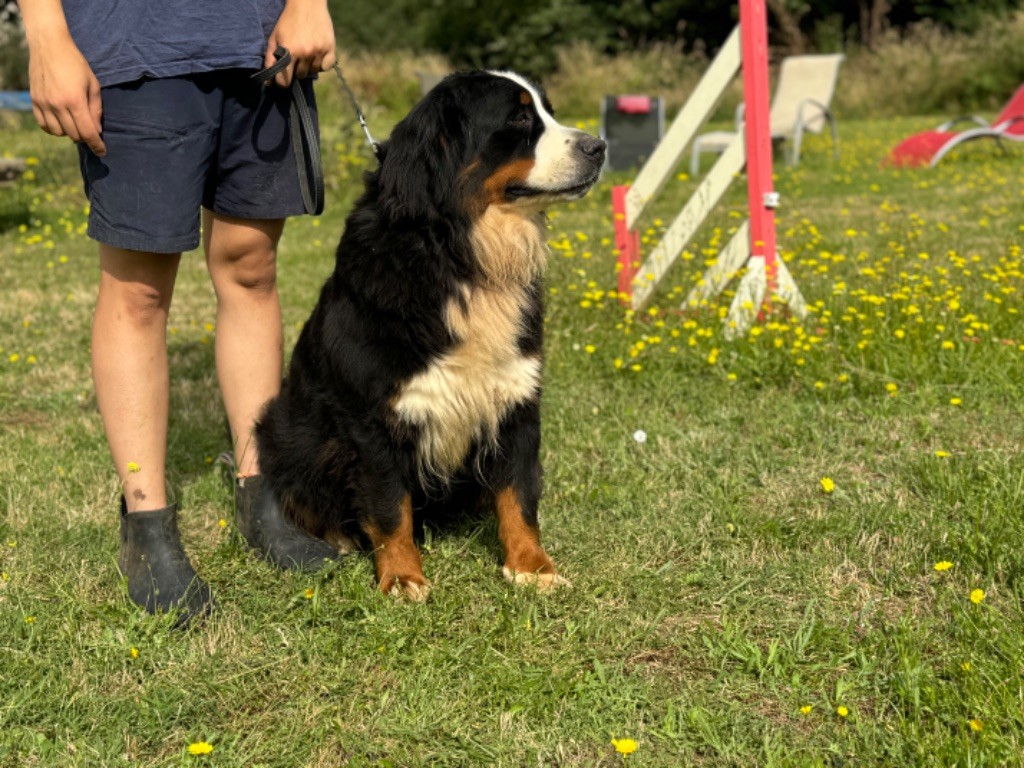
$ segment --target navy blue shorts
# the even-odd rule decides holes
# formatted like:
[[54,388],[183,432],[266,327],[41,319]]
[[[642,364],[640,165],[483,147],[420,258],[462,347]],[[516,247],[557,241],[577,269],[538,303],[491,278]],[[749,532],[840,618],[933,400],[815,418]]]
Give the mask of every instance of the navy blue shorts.
[[[198,247],[200,236],[200,206],[228,216],[250,219],[279,219],[304,213],[288,119],[291,91],[250,80],[251,70],[226,70],[171,78],[147,79],[102,88],[102,137],[108,152],[101,159],[79,144],[81,170],[90,207],[88,233],[94,240],[120,248],[161,253],[174,253]],[[302,83],[315,117],[311,79]]]

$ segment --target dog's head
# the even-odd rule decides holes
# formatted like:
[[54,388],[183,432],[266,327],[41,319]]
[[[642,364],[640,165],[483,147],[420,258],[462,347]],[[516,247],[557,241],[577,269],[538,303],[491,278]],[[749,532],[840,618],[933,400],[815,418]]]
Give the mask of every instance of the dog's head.
[[553,203],[581,198],[597,180],[605,158],[605,141],[557,122],[545,93],[539,86],[512,72],[470,72],[451,75],[430,91],[397,127],[382,148],[378,201],[393,219],[426,219],[454,214],[478,218],[490,207],[501,207],[505,212],[532,214]]

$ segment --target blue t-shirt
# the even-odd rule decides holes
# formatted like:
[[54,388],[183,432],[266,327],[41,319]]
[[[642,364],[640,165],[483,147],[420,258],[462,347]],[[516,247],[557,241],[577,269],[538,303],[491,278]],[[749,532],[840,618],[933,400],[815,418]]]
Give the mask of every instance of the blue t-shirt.
[[103,87],[128,82],[144,77],[163,78],[230,68],[262,69],[267,41],[283,9],[285,0],[105,0],[62,0],[71,35]]

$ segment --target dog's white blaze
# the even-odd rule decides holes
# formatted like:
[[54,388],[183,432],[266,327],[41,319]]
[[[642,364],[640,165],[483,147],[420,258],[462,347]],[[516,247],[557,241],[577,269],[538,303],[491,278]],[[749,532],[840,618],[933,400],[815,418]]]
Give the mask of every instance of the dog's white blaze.
[[579,169],[581,161],[580,154],[574,150],[578,140],[586,136],[585,132],[562,125],[546,110],[536,89],[525,79],[513,72],[496,71],[490,73],[512,80],[530,94],[534,105],[545,127],[534,151],[535,165],[524,182],[530,187],[555,190],[578,183]]
[[494,288],[464,285],[461,302],[454,299],[446,309],[446,324],[458,342],[454,348],[404,385],[395,402],[395,411],[400,419],[420,428],[418,455],[424,473],[446,479],[463,465],[470,447],[476,442],[494,447],[501,420],[514,406],[535,396],[542,378],[540,357],[520,355],[518,347],[523,315],[528,299],[526,286]]

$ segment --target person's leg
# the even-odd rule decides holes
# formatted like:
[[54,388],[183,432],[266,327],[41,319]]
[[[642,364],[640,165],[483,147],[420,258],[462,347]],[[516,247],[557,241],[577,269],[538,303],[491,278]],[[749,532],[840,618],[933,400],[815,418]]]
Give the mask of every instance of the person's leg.
[[97,400],[115,467],[122,484],[128,513],[158,509],[167,506],[165,476],[169,382],[165,326],[181,254],[146,253],[100,244],[101,277],[92,330],[92,352],[93,376]]
[[217,297],[217,319],[215,345],[216,367],[229,424],[238,474],[243,477],[259,474],[259,466],[253,428],[262,408],[280,389],[282,366],[282,341],[281,314],[276,283],[276,249],[284,224],[284,220],[255,220],[239,219],[203,210],[203,235],[208,267]]
[[282,340],[281,315],[276,284],[276,248],[285,222],[280,219],[243,219],[203,210],[203,232],[208,266],[218,300],[215,352],[218,376],[230,427],[238,478],[236,482],[236,522],[246,542],[262,556],[282,568],[315,569],[339,554],[332,546],[300,529],[282,510],[260,472],[254,426],[265,404],[280,391],[282,368]]
[[154,253],[124,249],[100,243],[101,278],[92,331],[93,376],[97,400],[115,467],[124,491],[121,509],[119,567],[126,580],[130,599],[150,612],[178,610],[177,626],[183,626],[212,609],[212,599],[207,585],[197,576],[182,547],[177,526],[177,505],[168,503],[165,476],[169,389],[166,322],[181,253]]

